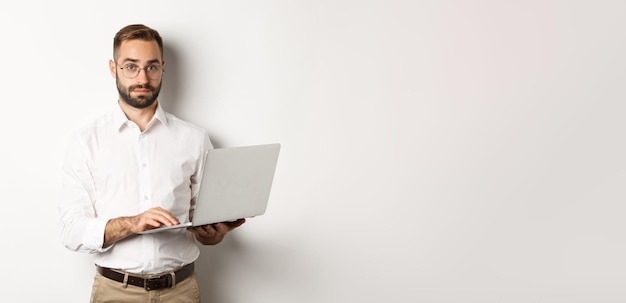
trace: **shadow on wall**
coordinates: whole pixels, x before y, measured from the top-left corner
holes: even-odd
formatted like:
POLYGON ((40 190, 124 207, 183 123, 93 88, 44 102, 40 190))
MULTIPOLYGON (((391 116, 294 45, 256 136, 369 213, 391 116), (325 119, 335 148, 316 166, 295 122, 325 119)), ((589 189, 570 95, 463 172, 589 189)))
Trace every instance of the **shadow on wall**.
POLYGON ((165 110, 177 116, 179 116, 181 109, 179 101, 181 98, 180 89, 185 77, 180 73, 182 61, 175 46, 165 43, 164 44, 164 59, 166 63, 164 67, 165 71, 163 76, 162 85, 159 101, 165 110))
MULTIPOLYGON (((164 43, 164 58, 166 62, 161 91, 159 101, 166 111, 182 119, 187 119, 185 113, 185 105, 181 102, 185 102, 183 94, 181 92, 183 85, 186 81, 186 76, 190 76, 188 74, 180 71, 191 70, 184 67, 185 63, 175 45, 164 43)), ((222 147, 224 143, 215 134, 211 133, 210 138, 213 145, 216 148, 222 147)), ((202 126, 196 121, 189 121, 195 124, 202 126)))
MULTIPOLYGON (((204 246, 200 244, 200 255, 196 263, 196 269, 203 302, 225 302, 227 293, 232 287, 233 280, 228 277, 234 277, 230 273, 234 269, 237 262, 237 256, 241 254, 242 245, 238 241, 234 233, 229 233, 222 242, 215 246, 204 246)), ((164 43, 164 57, 166 62, 165 71, 159 101, 165 110, 180 118, 185 119, 184 111, 185 107, 182 103, 184 100, 181 90, 187 74, 185 74, 184 61, 175 45, 164 43)), ((221 141, 211 134, 211 141, 214 147, 222 147, 221 141)), ((239 228, 245 228, 245 224, 239 228)))

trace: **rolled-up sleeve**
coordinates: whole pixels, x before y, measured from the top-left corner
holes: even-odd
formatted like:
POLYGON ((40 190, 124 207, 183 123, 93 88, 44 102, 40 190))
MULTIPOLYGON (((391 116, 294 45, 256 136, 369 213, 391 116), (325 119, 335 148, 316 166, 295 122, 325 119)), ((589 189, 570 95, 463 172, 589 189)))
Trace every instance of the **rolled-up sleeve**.
POLYGON ((78 134, 73 134, 69 141, 62 169, 62 188, 60 201, 58 208, 60 219, 59 223, 61 243, 70 250, 93 253, 105 251, 111 247, 103 248, 104 232, 108 219, 98 218, 94 207, 95 193, 95 187, 90 167, 91 167, 88 150, 78 134))

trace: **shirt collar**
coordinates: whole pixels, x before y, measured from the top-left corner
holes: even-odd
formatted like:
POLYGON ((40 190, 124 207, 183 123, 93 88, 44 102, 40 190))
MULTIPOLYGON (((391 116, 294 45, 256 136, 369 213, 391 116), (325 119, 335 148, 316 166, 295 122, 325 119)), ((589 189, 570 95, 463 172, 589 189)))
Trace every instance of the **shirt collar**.
POLYGON ((155 114, 152 120, 154 121, 155 119, 159 121, 165 126, 167 127, 168 125, 167 117, 164 110, 163 109, 158 101, 157 102, 157 107, 155 113, 155 114))
MULTIPOLYGON (((121 130, 129 121, 118 102, 115 107, 113 114, 113 125, 117 130, 121 130)), ((161 122, 164 126, 168 126, 167 116, 166 116, 165 112, 157 100, 157 107, 154 115, 150 122, 148 123, 148 127, 157 121, 161 122)))

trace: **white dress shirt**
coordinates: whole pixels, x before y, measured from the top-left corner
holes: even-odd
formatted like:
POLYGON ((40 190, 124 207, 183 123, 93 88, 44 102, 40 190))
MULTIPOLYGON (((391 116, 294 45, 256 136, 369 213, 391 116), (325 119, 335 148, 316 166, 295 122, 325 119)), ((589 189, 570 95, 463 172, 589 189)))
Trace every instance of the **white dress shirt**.
POLYGON ((113 111, 74 133, 69 142, 63 169, 63 184, 61 201, 59 205, 61 241, 69 250, 93 253, 96 265, 145 274, 165 272, 195 261, 199 255, 199 249, 192 233, 185 229, 142 235, 133 235, 103 249, 105 227, 108 220, 119 217, 136 215, 158 205, 171 212, 182 222, 189 221, 194 209, 206 155, 212 147, 206 130, 166 113, 158 103, 155 115, 142 133, 135 123, 127 119, 118 104, 113 111))

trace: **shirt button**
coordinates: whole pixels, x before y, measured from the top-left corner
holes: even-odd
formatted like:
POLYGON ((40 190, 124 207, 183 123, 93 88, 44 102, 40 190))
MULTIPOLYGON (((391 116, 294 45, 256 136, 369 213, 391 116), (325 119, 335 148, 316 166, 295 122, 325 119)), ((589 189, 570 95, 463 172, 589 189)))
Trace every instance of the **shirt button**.
POLYGON ((142 165, 143 168, 146 168, 147 166, 146 162, 145 164, 144 162, 142 165))
POLYGON ((143 198, 144 200, 148 200, 148 196, 145 195, 143 198))

